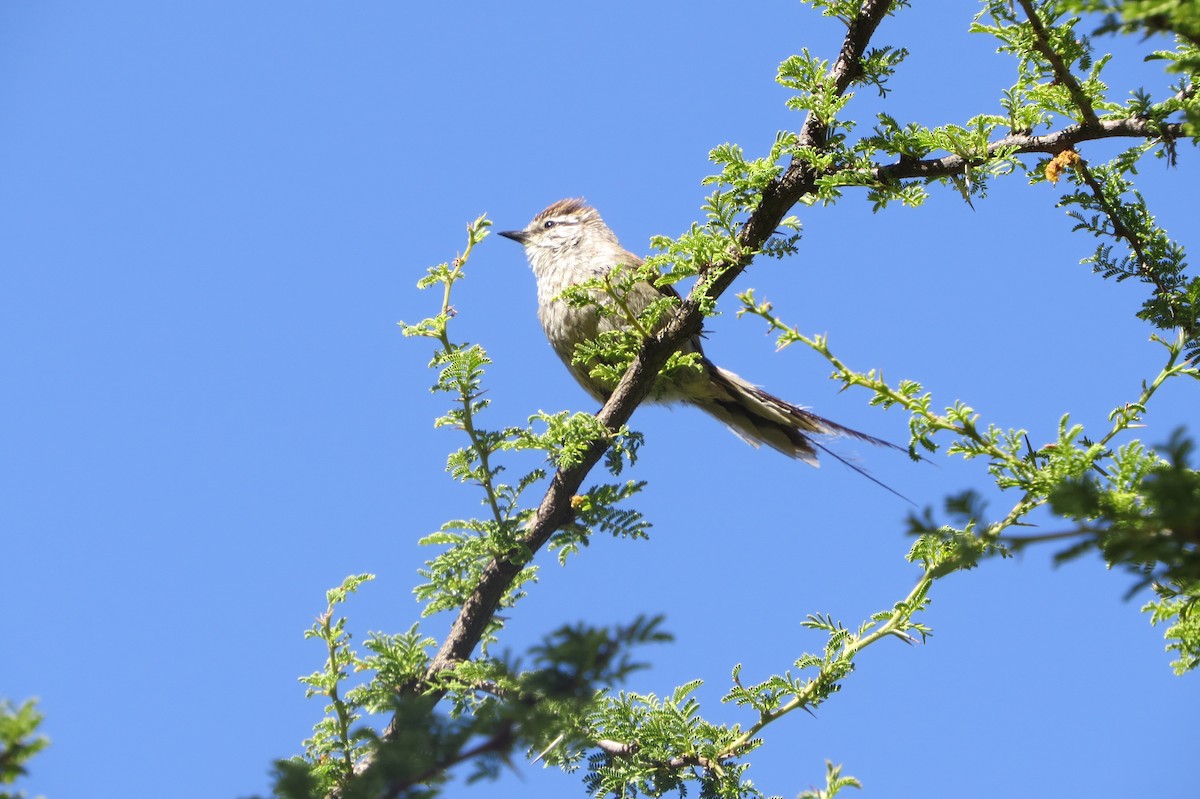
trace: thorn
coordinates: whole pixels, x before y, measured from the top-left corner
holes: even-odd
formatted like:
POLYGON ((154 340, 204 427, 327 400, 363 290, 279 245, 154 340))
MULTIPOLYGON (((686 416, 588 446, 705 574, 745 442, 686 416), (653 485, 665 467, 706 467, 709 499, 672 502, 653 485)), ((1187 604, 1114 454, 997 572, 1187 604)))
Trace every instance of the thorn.
POLYGON ((563 739, 565 734, 560 734, 541 752, 531 761, 531 765, 536 763, 540 760, 558 745, 563 739))

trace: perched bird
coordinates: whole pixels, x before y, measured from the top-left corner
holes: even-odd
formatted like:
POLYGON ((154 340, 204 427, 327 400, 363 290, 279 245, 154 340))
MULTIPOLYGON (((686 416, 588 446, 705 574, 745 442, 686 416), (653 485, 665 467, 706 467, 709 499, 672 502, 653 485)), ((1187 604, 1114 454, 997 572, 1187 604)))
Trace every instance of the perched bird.
MULTIPOLYGON (((563 199, 542 210, 522 231, 503 231, 498 234, 522 244, 537 281, 538 317, 551 345, 583 388, 603 403, 615 387, 588 375, 588 369, 572 363, 576 345, 606 331, 629 325, 628 317, 620 313, 602 315, 595 306, 573 307, 560 297, 565 289, 611 272, 616 266, 637 267, 643 260, 621 247, 615 234, 604 222, 597 211, 580 199, 563 199)), ((679 369, 670 380, 659 377, 648 400, 667 403, 680 402, 698 407, 726 424, 734 433, 755 447, 763 444, 817 467, 817 449, 846 462, 811 437, 845 435, 877 445, 903 449, 890 443, 836 423, 773 396, 703 357, 700 339, 694 336, 680 351, 701 354, 699 371, 679 369)), ((643 281, 634 285, 622 299, 630 312, 636 315, 664 293, 679 296, 669 287, 657 288, 643 281)), ((597 302, 612 303, 612 298, 596 292, 597 302)))

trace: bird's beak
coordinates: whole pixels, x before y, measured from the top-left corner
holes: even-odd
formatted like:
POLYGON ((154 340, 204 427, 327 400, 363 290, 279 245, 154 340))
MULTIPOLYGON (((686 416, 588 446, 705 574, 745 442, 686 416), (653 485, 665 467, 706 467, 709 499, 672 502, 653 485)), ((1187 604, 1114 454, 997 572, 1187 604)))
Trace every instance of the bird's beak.
POLYGON ((528 234, 524 230, 520 231, 499 231, 498 235, 512 240, 522 244, 523 245, 527 242, 528 234))

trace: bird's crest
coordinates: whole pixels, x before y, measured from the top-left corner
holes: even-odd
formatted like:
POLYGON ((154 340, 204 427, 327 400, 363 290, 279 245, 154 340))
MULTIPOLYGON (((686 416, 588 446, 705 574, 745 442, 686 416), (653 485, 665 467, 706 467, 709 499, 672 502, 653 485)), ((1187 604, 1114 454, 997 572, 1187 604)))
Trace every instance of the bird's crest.
POLYGON ((583 198, 567 198, 555 202, 542 211, 534 218, 534 222, 538 222, 548 218, 558 216, 570 214, 578 214, 591 209, 583 198))

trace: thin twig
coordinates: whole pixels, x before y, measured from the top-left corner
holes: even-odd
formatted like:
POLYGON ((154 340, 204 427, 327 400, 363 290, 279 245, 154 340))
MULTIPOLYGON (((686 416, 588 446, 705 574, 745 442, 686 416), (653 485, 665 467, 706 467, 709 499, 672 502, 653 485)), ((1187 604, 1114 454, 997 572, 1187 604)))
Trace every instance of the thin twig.
POLYGON ((1033 46, 1048 62, 1058 83, 1065 86, 1073 101, 1078 108, 1086 125, 1096 125, 1099 121, 1091 102, 1083 88, 1061 57, 1050 44, 1048 31, 1042 22, 1031 0, 1018 0, 1028 19, 1035 38, 1033 46))

